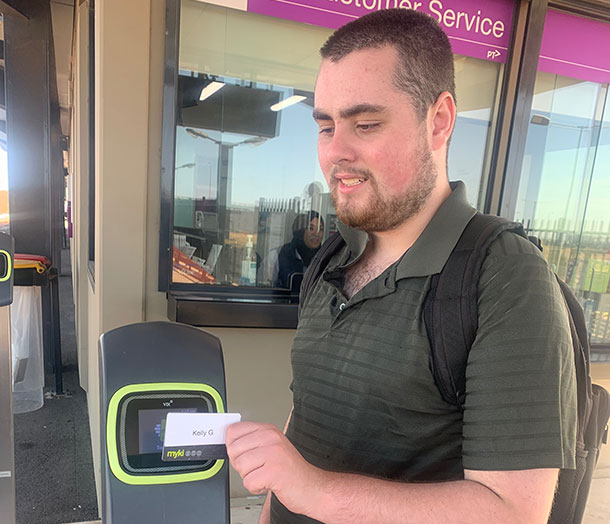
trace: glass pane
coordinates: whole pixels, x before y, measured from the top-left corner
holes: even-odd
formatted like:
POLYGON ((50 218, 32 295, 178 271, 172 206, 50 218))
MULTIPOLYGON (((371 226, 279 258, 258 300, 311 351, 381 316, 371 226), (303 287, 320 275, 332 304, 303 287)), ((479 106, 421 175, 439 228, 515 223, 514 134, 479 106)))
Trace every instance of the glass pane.
MULTIPOLYGON (((317 161, 317 127, 312 119, 313 91, 320 60, 318 50, 331 33, 329 29, 238 11, 191 0, 181 2, 179 74, 175 161, 173 246, 173 282, 260 287, 298 291, 303 273, 320 243, 337 229, 337 220, 327 187, 317 161), (289 101, 296 102, 281 108, 274 105, 289 101)), ((456 55, 456 83, 459 114, 449 158, 450 178, 466 181, 470 202, 476 206, 479 202, 498 85, 502 70, 502 64, 456 55)))
POLYGON ((336 218, 316 155, 317 128, 312 118, 313 90, 319 62, 318 50, 331 30, 237 11, 190 0, 181 3, 181 24, 174 194, 174 249, 173 282, 269 287, 298 290, 303 272, 324 237, 336 229, 336 218))
POLYGON ((203 88, 213 80, 206 74, 181 78, 182 109, 176 133, 174 232, 174 282, 193 282, 269 286, 297 290, 304 269, 319 246, 325 233, 336 230, 336 220, 328 192, 323 192, 324 180, 317 163, 316 146, 317 130, 312 115, 313 93, 291 87, 256 83, 224 76, 213 77, 221 87, 217 93, 193 105, 187 100, 190 90, 198 97, 203 88), (299 102, 278 111, 269 108, 295 96, 301 97, 299 102))
POLYGON ((594 130, 597 147, 592 162, 592 176, 586 202, 586 209, 581 240, 581 246, 576 267, 570 280, 571 286, 581 292, 584 300, 585 313, 592 344, 610 343, 610 213, 608 207, 610 203, 610 113, 608 89, 605 85, 606 96, 604 103, 605 108, 600 128, 594 130))
POLYGON ((592 344, 610 343, 610 324, 608 318, 610 307, 610 223, 608 209, 610 198, 610 122, 607 85, 538 72, 517 202, 516 219, 523 222, 530 234, 540 237, 544 248, 543 252, 559 276, 569 284, 584 308, 592 344))
POLYGON ((465 183, 469 202, 475 207, 482 209, 485 193, 485 181, 482 174, 487 172, 486 166, 487 156, 493 136, 493 122, 497 107, 496 102, 498 87, 502 77, 503 64, 469 57, 456 55, 455 62, 457 107, 458 111, 455 127, 451 141, 448 162, 449 180, 461 180, 465 183))

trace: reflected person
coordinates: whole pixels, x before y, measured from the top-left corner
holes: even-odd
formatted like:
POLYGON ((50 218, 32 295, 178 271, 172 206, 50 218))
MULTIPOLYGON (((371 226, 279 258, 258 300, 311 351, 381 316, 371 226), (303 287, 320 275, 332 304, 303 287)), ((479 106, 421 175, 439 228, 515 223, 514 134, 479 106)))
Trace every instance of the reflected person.
POLYGON ((304 273, 321 244, 324 232, 324 223, 317 211, 311 211, 296 216, 292 226, 293 239, 282 246, 277 253, 277 258, 273 274, 273 286, 291 289, 293 285, 292 279, 296 275, 300 275, 304 273))
POLYGON ((308 211, 310 212, 297 215, 292 224, 292 237, 291 241, 277 248, 270 250, 262 265, 258 277, 259 282, 265 282, 273 286, 291 289, 297 289, 299 283, 293 281, 295 275, 300 275, 304 273, 321 244, 324 233, 324 222, 316 211, 308 211))

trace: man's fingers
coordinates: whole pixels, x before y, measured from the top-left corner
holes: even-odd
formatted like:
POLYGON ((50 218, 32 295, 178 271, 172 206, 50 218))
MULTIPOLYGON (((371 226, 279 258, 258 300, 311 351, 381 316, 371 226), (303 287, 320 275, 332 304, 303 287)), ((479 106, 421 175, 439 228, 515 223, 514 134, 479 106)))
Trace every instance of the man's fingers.
POLYGON ((233 456, 229 455, 230 460, 233 467, 242 477, 259 468, 265 466, 265 453, 255 449, 248 452, 233 456))
POLYGON ((254 432, 262 426, 262 424, 251 422, 246 421, 244 422, 239 422, 232 424, 227 427, 226 436, 226 444, 229 445, 233 443, 236 440, 246 435, 254 432))
POLYGON ((226 439, 227 451, 231 460, 251 450, 258 448, 276 444, 280 442, 282 437, 279 431, 275 426, 268 424, 260 424, 246 423, 249 426, 235 427, 245 423, 237 423, 232 425, 227 428, 227 435, 226 439))
POLYGON ((260 424, 244 422, 231 425, 227 430, 227 452, 232 466, 241 477, 245 487, 250 493, 260 494, 282 484, 286 473, 285 469, 299 466, 305 463, 283 433, 275 426, 271 424, 260 424), (295 460, 298 456, 302 461, 295 460))
POLYGON ((244 487, 251 493, 255 495, 259 495, 268 491, 271 489, 269 476, 266 473, 263 468, 259 468, 250 472, 242 477, 244 487))
POLYGON ((281 449, 275 447, 280 441, 272 435, 248 434, 227 446, 227 452, 233 467, 237 470, 243 469, 239 464, 244 464, 245 460, 254 462, 250 469, 265 462, 265 457, 273 456, 281 452, 281 449))

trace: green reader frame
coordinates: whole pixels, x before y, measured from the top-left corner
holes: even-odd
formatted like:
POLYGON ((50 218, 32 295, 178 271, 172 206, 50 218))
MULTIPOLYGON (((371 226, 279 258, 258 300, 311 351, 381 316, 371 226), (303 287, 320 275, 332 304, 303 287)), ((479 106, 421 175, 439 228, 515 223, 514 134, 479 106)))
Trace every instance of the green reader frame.
POLYGON ((118 409, 120 403, 126 396, 136 393, 143 393, 173 391, 200 391, 209 394, 215 402, 218 413, 225 413, 225 408, 221 397, 216 389, 209 385, 197 383, 165 382, 167 383, 147 383, 128 385, 121 388, 114 393, 109 402, 106 423, 106 434, 107 452, 110 469, 117 479, 128 485, 155 485, 191 482, 211 478, 220 471, 224 464, 224 459, 216 460, 212 467, 202 471, 160 475, 133 475, 126 472, 120 465, 116 435, 117 431, 118 409))

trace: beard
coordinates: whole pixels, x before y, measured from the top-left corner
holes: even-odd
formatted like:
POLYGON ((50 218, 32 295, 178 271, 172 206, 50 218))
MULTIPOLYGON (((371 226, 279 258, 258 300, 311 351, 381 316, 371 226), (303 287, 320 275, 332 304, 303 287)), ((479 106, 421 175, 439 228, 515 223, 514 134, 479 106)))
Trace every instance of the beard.
POLYGON ((368 232, 380 232, 395 229, 407 220, 417 214, 428 200, 436 185, 437 173, 428 147, 424 146, 412 161, 416 165, 412 184, 401 194, 385 196, 381 194, 375 175, 370 170, 354 168, 347 166, 339 168, 334 166, 331 176, 331 198, 335 206, 338 218, 348 226, 368 232), (337 171, 358 175, 370 184, 371 195, 367 202, 358 207, 349 202, 349 199, 339 200, 338 189, 339 182, 334 176, 337 171))

